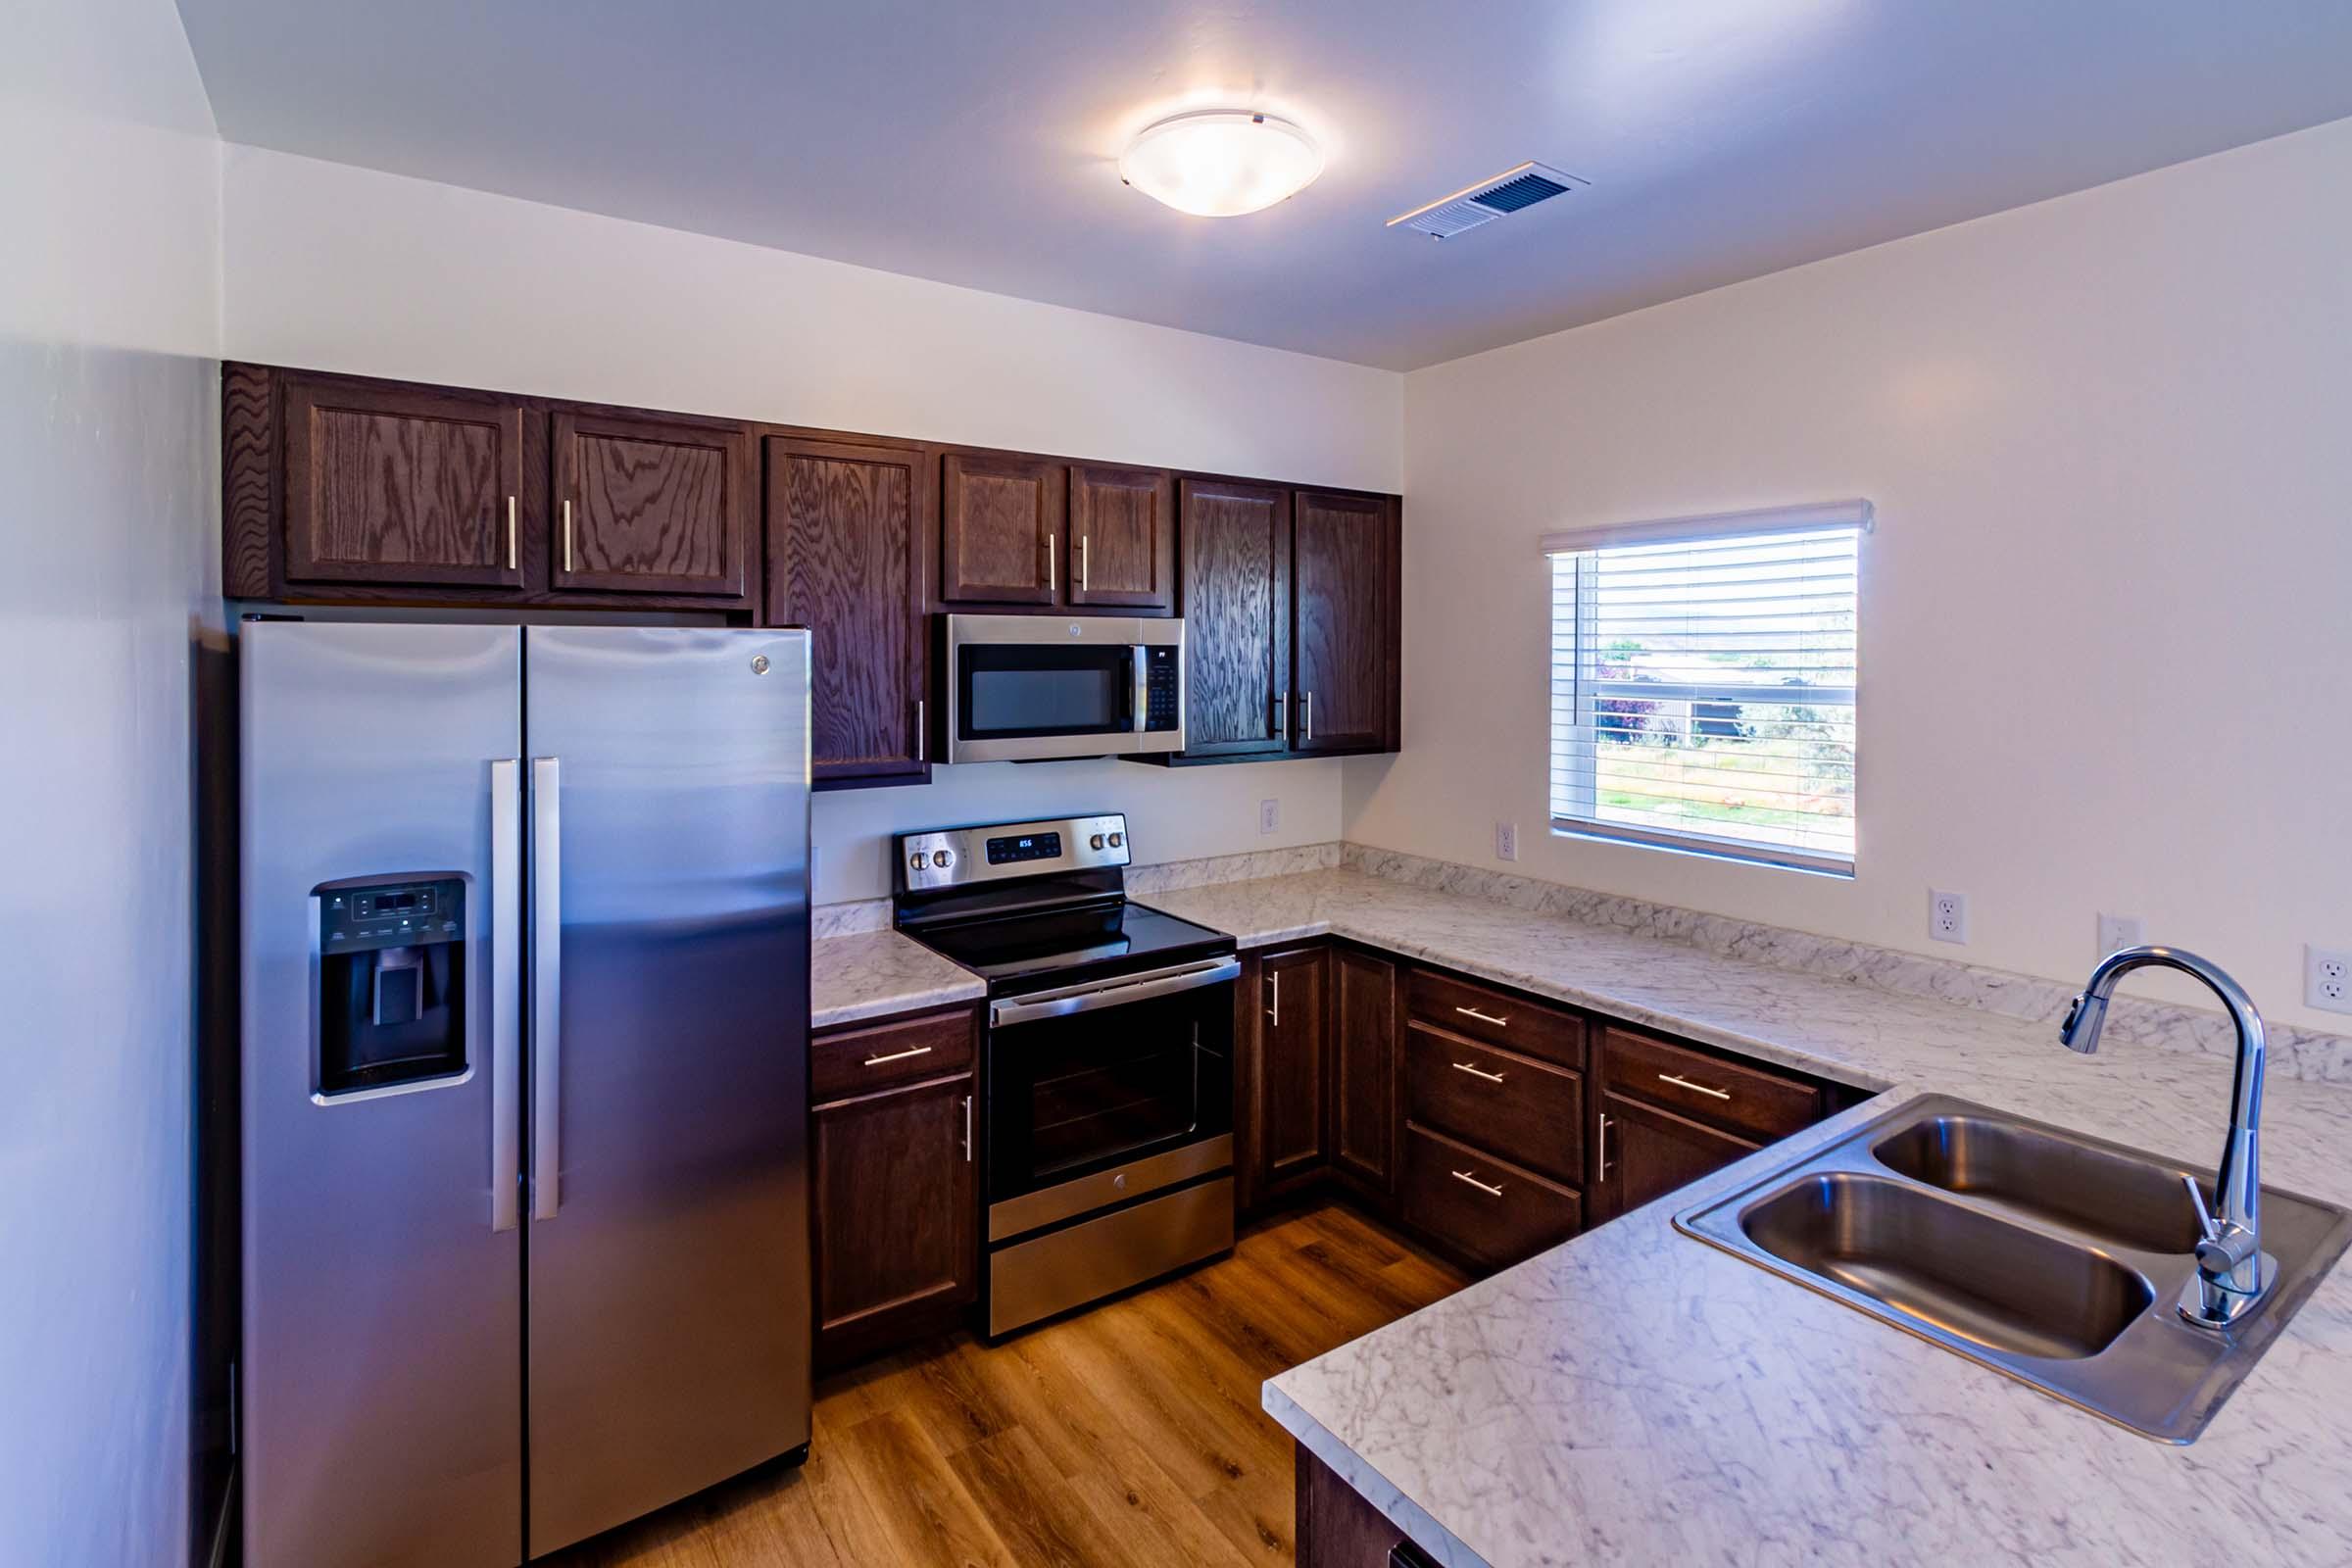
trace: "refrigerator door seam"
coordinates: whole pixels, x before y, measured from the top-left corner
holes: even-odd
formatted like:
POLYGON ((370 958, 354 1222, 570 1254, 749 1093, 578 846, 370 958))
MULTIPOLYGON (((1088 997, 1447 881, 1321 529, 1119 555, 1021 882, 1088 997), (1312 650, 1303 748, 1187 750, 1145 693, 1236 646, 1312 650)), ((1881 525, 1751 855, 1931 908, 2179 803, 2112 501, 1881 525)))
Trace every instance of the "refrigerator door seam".
POLYGON ((561 1134, 561 759, 543 756, 532 760, 533 869, 532 927, 532 1219, 551 1220, 560 1210, 561 1134))

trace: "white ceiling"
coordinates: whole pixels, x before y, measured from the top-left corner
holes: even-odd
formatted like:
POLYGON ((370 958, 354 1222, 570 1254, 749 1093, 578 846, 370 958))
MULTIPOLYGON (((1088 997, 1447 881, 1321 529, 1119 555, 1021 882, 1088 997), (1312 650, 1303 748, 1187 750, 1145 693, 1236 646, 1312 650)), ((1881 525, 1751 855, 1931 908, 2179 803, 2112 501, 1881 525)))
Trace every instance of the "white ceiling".
POLYGON ((1370 365, 1415 368, 2352 114, 2352 4, 2332 0, 178 0, 221 133, 228 139, 1370 365), (1329 154, 1324 177, 1292 202, 1244 219, 1189 219, 1121 186, 1113 163, 1131 133, 1165 113, 1212 104, 1272 109, 1309 127, 1329 154), (1592 187, 1442 244, 1383 226, 1384 220, 1530 158, 1592 179, 1592 187))

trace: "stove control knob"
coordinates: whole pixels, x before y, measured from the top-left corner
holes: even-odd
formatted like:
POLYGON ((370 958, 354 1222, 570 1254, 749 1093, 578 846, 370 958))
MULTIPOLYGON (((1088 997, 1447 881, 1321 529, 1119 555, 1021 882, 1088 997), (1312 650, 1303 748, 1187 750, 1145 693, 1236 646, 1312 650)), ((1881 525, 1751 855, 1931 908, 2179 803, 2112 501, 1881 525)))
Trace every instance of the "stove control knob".
POLYGON ((1092 850, 1101 851, 1104 846, 1105 842, 1104 835, 1097 833, 1091 836, 1089 843, 1092 850))
POLYGON ((938 868, 945 869, 951 865, 954 858, 951 851, 944 849, 933 852, 931 858, 932 864, 938 868))
POLYGON ((1110 848, 1115 849, 1120 848, 1123 844, 1123 834, 1114 832, 1108 835, 1107 841, 1110 848))

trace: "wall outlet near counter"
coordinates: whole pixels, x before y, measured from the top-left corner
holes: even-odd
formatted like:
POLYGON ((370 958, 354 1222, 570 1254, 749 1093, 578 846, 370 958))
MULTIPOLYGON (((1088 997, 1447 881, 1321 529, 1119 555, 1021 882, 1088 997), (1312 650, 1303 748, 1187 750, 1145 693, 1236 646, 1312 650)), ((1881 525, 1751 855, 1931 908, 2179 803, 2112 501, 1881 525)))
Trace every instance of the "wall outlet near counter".
POLYGON ((2352 1013, 2352 950, 2329 950, 2306 945, 2306 1004, 2317 1009, 2352 1013))
POLYGON ((1517 835, 1515 823, 1497 821, 1494 826, 1494 852, 1497 858, 1506 861, 1516 861, 1517 835))
POLYGON ((2145 941, 2145 924, 2142 917, 2134 915, 2117 915, 2101 912, 2097 918, 2097 960, 2124 949, 2143 945, 2145 941))
POLYGON ((1265 799, 1258 804, 1258 831, 1260 835, 1268 835, 1278 832, 1280 825, 1280 803, 1278 799, 1265 799))
POLYGON ((1965 945, 1968 941, 1968 910, 1966 894, 1936 890, 1931 890, 1930 899, 1931 903, 1929 935, 1936 941, 1965 945))

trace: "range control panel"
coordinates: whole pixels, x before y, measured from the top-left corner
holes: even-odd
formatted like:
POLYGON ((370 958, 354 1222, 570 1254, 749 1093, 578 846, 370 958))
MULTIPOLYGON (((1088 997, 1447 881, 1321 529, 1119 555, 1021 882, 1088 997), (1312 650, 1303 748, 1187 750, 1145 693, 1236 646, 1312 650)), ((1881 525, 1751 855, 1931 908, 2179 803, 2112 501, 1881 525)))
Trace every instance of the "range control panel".
POLYGON ((1130 849, 1124 813, 1105 813, 1084 817, 988 825, 897 835, 895 880, 901 891, 930 891, 1011 876, 1130 864, 1130 849))
POLYGON ((1166 646, 1149 646, 1144 650, 1146 659, 1146 708, 1144 728, 1148 731, 1173 731, 1181 728, 1180 649, 1166 646))

